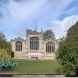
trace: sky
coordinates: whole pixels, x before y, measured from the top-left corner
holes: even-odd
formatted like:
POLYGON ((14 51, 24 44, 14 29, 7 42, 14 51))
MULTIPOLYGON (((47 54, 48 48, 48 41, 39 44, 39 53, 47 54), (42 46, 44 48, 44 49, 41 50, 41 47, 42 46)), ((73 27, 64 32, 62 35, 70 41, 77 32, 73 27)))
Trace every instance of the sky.
POLYGON ((20 36, 24 38, 25 38, 26 30, 29 29, 40 31, 42 30, 45 31, 48 29, 52 30, 54 32, 55 36, 57 39, 62 37, 65 36, 66 36, 67 30, 78 21, 78 0, 0 0, 0 32, 2 32, 7 36, 5 37, 9 40, 14 38, 18 36, 20 36))

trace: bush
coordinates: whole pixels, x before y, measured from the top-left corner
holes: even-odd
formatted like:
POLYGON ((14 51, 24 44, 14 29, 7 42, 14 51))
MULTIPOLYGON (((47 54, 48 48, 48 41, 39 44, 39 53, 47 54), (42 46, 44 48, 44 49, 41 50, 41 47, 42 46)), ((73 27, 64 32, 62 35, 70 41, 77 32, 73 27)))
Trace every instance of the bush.
POLYGON ((57 59, 59 63, 63 65, 64 69, 63 67, 64 71, 64 74, 68 75, 73 74, 73 73, 77 75, 78 73, 78 23, 77 23, 70 28, 69 29, 67 32, 67 37, 66 38, 61 40, 58 51, 57 55, 57 59))
POLYGON ((7 71, 14 70, 16 66, 16 63, 11 59, 5 61, 3 60, 1 60, 0 65, 0 70, 2 71, 6 71, 9 70, 7 71))

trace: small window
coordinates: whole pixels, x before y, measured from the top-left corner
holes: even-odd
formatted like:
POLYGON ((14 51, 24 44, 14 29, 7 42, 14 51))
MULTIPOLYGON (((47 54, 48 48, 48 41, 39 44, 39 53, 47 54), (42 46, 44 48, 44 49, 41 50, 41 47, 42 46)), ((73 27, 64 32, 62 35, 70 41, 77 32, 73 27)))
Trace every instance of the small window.
POLYGON ((55 50, 55 46, 53 42, 48 42, 46 45, 46 52, 49 53, 56 51, 55 50))
POLYGON ((18 41, 16 43, 16 51, 22 51, 22 42, 18 41))

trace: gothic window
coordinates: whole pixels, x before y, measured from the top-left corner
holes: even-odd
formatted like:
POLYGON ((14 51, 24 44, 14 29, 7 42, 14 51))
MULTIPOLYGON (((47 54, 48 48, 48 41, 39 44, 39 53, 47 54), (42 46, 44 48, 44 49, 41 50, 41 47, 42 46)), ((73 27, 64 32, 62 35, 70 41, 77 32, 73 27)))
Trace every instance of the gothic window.
POLYGON ((22 42, 18 41, 16 43, 16 51, 22 51, 22 42))
POLYGON ((56 51, 55 50, 55 46, 53 42, 48 42, 46 45, 46 52, 49 53, 56 51))
POLYGON ((38 50, 39 48, 39 38, 37 37, 31 37, 30 40, 30 49, 33 50, 38 50))

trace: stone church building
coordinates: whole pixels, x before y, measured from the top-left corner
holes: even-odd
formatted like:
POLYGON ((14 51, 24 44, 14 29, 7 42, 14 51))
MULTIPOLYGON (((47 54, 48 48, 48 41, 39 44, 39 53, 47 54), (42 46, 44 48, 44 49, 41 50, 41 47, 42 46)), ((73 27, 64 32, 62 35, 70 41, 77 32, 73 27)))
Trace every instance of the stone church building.
POLYGON ((56 41, 54 33, 50 30, 48 30, 44 32, 40 32, 29 30, 27 30, 26 33, 26 37, 27 38, 23 39, 19 37, 15 38, 16 39, 11 40, 12 50, 14 53, 14 58, 17 59, 39 59, 43 60, 46 59, 46 60, 50 59, 54 59, 55 57, 55 53, 57 49, 57 41, 56 41))

